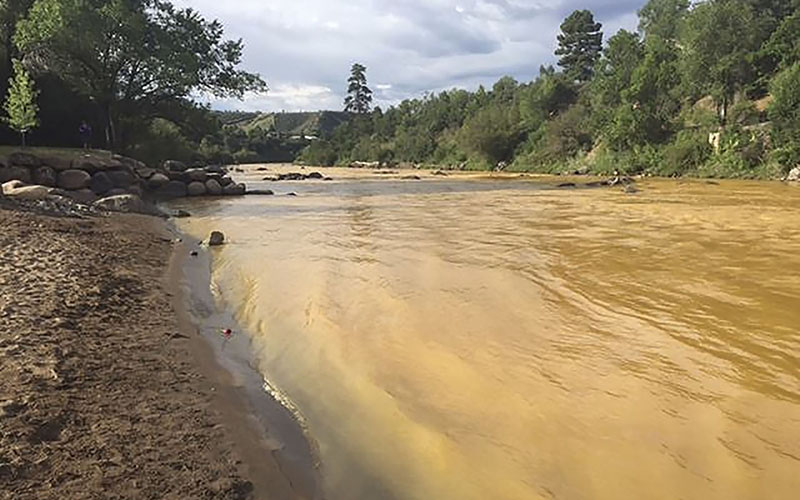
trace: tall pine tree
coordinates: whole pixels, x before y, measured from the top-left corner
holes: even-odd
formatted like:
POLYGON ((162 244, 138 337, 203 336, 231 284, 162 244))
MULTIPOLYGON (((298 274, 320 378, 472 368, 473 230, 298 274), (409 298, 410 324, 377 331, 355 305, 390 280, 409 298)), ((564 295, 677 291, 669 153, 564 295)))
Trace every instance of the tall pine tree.
POLYGON ((348 94, 344 102, 346 112, 358 114, 365 114, 369 112, 372 100, 372 90, 367 86, 366 67, 358 63, 354 63, 351 69, 351 75, 348 80, 348 94))
POLYGON ((600 56, 602 49, 602 25, 594 20, 592 12, 588 10, 576 10, 561 24, 561 32, 558 36, 558 47, 554 53, 560 57, 558 63, 564 70, 568 77, 577 82, 585 82, 590 81, 594 73, 594 68, 600 56))

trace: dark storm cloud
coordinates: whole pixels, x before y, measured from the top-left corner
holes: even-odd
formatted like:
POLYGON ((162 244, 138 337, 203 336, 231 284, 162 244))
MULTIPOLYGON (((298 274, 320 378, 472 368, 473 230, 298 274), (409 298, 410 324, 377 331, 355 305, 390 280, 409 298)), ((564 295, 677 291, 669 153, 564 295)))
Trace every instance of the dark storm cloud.
POLYGON ((405 98, 454 87, 475 88, 481 83, 489 87, 501 76, 510 75, 525 82, 535 76, 540 65, 554 63, 555 38, 561 22, 573 9, 589 8, 603 24, 607 38, 619 28, 636 29, 636 12, 644 1, 568 0, 552 2, 520 0, 355 0, 336 2, 328 0, 174 0, 177 5, 195 8, 208 18, 217 18, 225 25, 228 36, 244 39, 246 45, 244 66, 263 75, 273 90, 266 96, 249 96, 244 102, 218 101, 213 103, 216 107, 271 110, 340 109, 350 65, 357 60, 368 66, 368 76, 378 104, 385 106, 405 98))

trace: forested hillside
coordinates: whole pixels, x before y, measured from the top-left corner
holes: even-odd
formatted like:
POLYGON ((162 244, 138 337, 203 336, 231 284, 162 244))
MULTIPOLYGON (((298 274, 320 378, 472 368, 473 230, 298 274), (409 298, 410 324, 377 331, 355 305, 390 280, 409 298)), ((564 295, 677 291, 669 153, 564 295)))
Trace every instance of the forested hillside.
POLYGON ((405 101, 388 109, 355 114, 351 121, 337 129, 330 139, 313 143, 301 156, 304 162, 327 164, 367 161, 427 163, 469 169, 504 167, 536 171, 586 171, 741 177, 778 177, 800 161, 800 0, 710 0, 691 5, 689 0, 651 0, 639 10, 639 32, 619 31, 603 42, 602 28, 589 11, 576 11, 563 22, 557 48, 558 68, 542 67, 537 80, 522 83, 505 76, 490 89, 479 88, 476 92, 453 90, 405 101))

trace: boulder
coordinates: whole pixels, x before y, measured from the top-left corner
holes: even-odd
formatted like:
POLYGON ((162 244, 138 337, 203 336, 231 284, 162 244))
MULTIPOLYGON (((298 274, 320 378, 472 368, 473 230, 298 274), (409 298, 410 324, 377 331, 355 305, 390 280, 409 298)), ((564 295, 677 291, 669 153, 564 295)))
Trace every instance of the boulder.
POLYGON ((59 194, 66 197, 78 202, 82 204, 88 205, 92 203, 99 198, 90 190, 92 189, 85 188, 84 189, 74 190, 60 191, 59 194))
POLYGON ((144 190, 142 185, 138 183, 135 183, 127 188, 127 193, 142 197, 144 193, 144 190))
POLYGON ((165 174, 169 177, 170 180, 183 182, 185 183, 190 182, 187 175, 183 172, 177 172, 169 171, 165 174))
POLYGON ((222 194, 222 187, 217 180, 213 179, 208 179, 205 183, 205 187, 208 194, 214 196, 218 196, 222 194))
POLYGON ((49 166, 58 172, 71 169, 72 167, 72 160, 68 158, 58 157, 47 157, 43 159, 45 165, 49 166))
POLYGON ((50 187, 39 185, 26 185, 20 181, 14 180, 3 184, 0 190, 4 196, 24 200, 40 200, 45 199, 51 195, 53 189, 50 187))
POLYGON ((187 187, 183 182, 177 181, 169 181, 169 182, 155 191, 155 196, 159 198, 169 199, 185 197, 187 194, 187 187))
POLYGON ((240 196, 246 194, 246 186, 243 184, 231 184, 224 187, 223 190, 223 194, 229 196, 240 196))
POLYGON ((195 169, 188 169, 185 173, 187 177, 190 181, 199 182, 205 182, 208 176, 205 170, 199 169, 193 168, 195 169))
POLYGON ((132 213, 151 215, 159 215, 160 213, 155 207, 145 202, 139 196, 129 194, 120 195, 105 197, 94 202, 92 206, 105 210, 113 212, 132 213))
POLYGON ((78 190, 86 188, 90 185, 92 177, 89 173, 83 170, 71 169, 59 173, 58 178, 58 187, 69 190, 78 190))
POLYGON ((147 180, 147 184, 150 189, 158 189, 168 184, 170 181, 169 177, 161 173, 155 173, 147 180))
POLYGON ((223 233, 219 231, 213 231, 210 235, 208 242, 208 246, 219 246, 223 244, 225 240, 225 237, 223 233))
POLYGON ((206 194, 206 187, 204 183, 196 181, 190 182, 187 186, 187 194, 190 196, 201 196, 206 194))
POLYGON ((324 178, 324 177, 321 173, 317 172, 311 172, 305 176, 307 180, 308 179, 316 179, 320 180, 324 178))
POLYGON ((106 170, 106 165, 101 161, 97 159, 89 157, 83 157, 81 158, 75 158, 72 162, 71 170, 82 170, 90 174, 106 170))
POLYGON ((173 217, 176 218, 187 218, 191 217, 191 215, 188 211, 182 210, 178 210, 173 213, 173 217))
POLYGON ((0 174, 0 181, 4 182, 7 181, 17 180, 21 181, 26 184, 30 184, 32 181, 32 177, 30 169, 26 167, 18 166, 11 166, 4 169, 0 174))
POLYGON ((163 166, 167 171, 174 172, 184 172, 188 167, 182 162, 173 160, 168 160, 164 162, 163 166))
POLYGON ((258 195, 271 196, 275 193, 271 190, 247 190, 245 194, 248 195, 258 195))
POLYGON ((226 173, 225 169, 221 166, 217 165, 209 165, 204 168, 204 169, 207 173, 211 173, 218 174, 222 175, 226 173))
POLYGON ((127 188, 134 183, 135 179, 133 174, 125 170, 112 170, 107 172, 108 175, 112 182, 114 187, 123 188, 127 188))
POLYGON ((790 182, 800 182, 800 166, 798 166, 794 168, 788 173, 786 180, 790 182))
POLYGON ((52 167, 46 166, 42 166, 37 168, 33 170, 33 182, 39 185, 51 187, 55 187, 57 183, 57 173, 52 167))
POLYGON ((152 177, 156 172, 156 170, 152 168, 144 166, 134 168, 134 171, 140 179, 146 180, 152 177))
POLYGON ((224 176, 219 180, 221 186, 225 187, 226 186, 233 184, 234 182, 230 177, 224 176))
POLYGON ((130 194, 125 189, 121 188, 113 188, 104 194, 104 197, 111 197, 130 194))
POLYGON ((101 195, 106 193, 114 187, 113 183, 108 174, 104 172, 97 172, 92 176, 90 184, 90 189, 96 194, 101 195))
POLYGON ((41 159, 37 156, 30 153, 24 152, 15 152, 8 155, 8 164, 11 166, 15 166, 33 168, 41 166, 43 163, 41 159))

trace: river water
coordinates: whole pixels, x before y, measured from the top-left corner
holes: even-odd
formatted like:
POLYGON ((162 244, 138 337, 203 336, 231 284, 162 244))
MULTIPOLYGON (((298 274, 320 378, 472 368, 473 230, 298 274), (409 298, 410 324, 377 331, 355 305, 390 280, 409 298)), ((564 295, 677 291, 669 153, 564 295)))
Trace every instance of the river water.
POLYGON ((253 185, 278 191, 278 196, 183 202, 195 216, 181 222, 181 229, 201 238, 214 228, 225 232, 230 243, 214 252, 214 289, 250 332, 259 370, 296 405, 318 444, 327 498, 339 499, 795 499, 800 491, 800 188, 777 183, 645 181, 634 196, 616 189, 552 190, 554 180, 522 179, 435 178, 421 173, 423 180, 380 179, 331 170, 335 181, 253 185), (279 196, 291 189, 300 196, 279 196))

